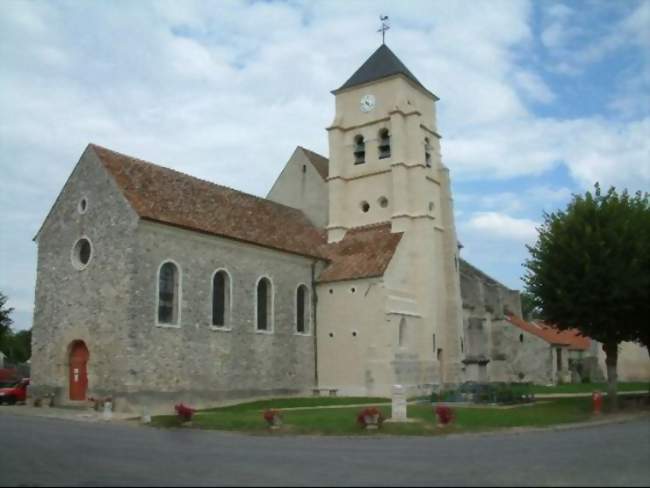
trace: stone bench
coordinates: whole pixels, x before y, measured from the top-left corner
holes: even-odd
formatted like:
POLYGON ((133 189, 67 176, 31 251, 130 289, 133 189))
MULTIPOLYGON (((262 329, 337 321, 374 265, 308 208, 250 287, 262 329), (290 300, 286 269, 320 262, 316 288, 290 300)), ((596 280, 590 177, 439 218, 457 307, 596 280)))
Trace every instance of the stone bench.
POLYGON ((334 388, 315 388, 313 389, 312 390, 313 396, 321 396, 321 392, 328 392, 330 397, 334 397, 337 396, 338 389, 334 388))

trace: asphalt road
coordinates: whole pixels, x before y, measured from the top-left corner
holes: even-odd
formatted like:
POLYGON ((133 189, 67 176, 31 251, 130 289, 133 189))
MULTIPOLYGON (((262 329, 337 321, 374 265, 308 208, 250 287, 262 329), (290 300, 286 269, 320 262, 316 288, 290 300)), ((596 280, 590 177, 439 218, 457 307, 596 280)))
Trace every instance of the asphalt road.
POLYGON ((498 485, 650 485, 650 423, 649 419, 570 430, 454 436, 431 438, 382 437, 368 438, 298 437, 257 437, 187 429, 166 430, 119 424, 88 423, 54 419, 0 414, 0 486, 64 485, 68 486, 207 485, 498 485))

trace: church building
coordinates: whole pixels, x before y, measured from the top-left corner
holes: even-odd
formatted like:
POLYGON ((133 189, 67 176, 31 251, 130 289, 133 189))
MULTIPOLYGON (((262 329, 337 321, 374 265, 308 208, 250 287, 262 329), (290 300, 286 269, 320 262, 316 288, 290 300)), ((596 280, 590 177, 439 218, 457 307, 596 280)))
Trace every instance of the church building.
POLYGON ((89 143, 37 234, 38 260, 33 335, 32 394, 52 393, 60 403, 85 401, 89 396, 112 396, 116 409, 137 411, 143 405, 168 409, 179 400, 201 407, 226 400, 310 393, 317 387, 344 395, 388 396, 394 383, 404 385, 409 394, 424 394, 441 385, 468 381, 533 379, 541 360, 552 364, 541 381, 554 382, 564 363, 553 358, 549 342, 512 322, 521 316, 520 296, 462 260, 455 228, 449 170, 442 162, 436 115, 437 97, 419 81, 384 43, 347 81, 334 91, 335 117, 329 128, 329 159, 298 146, 265 198, 259 198, 89 143), (521 364, 514 368, 507 354, 517 347, 521 364))

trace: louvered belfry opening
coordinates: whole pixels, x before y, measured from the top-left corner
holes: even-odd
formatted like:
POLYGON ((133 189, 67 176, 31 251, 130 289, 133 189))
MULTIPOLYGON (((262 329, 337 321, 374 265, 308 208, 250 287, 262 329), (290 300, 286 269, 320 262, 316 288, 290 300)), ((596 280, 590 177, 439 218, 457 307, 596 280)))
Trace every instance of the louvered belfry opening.
POLYGON ((390 158, 391 155, 390 136, 388 129, 381 129, 379 133, 379 140, 378 145, 379 159, 390 158))
POLYGON ((361 135, 357 135, 354 140, 354 164, 365 164, 365 138, 361 135))

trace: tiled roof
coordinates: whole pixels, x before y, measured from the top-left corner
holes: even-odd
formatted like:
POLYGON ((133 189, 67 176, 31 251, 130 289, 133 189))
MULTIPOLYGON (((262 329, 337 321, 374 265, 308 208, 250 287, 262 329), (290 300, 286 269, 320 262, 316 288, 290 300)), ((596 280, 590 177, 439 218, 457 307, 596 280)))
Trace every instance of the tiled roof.
POLYGON ((103 164, 114 178, 119 188, 138 215, 142 218, 196 231, 217 235, 297 254, 322 258, 320 251, 326 241, 325 231, 312 225, 302 211, 209 182, 92 144, 90 146, 103 164))
POLYGON ((305 148, 301 146, 298 146, 305 154, 309 160, 323 179, 323 180, 327 180, 329 172, 329 160, 323 156, 305 148))
POLYGON ((389 49, 387 45, 382 44, 362 65, 344 84, 332 93, 336 93, 342 90, 398 74, 402 74, 424 90, 430 93, 419 81, 393 52, 389 49))
POLYGON ((543 339, 551 344, 565 346, 569 347, 570 349, 585 350, 589 349, 592 340, 582 335, 575 329, 560 330, 542 322, 530 323, 514 315, 506 315, 506 319, 511 323, 522 330, 526 331, 543 339))
POLYGON ((332 261, 324 270, 319 277, 318 282, 329 282, 382 276, 391 260, 402 237, 402 233, 390 233, 391 223, 382 223, 348 230, 343 239, 339 242, 328 244, 323 247, 323 254, 332 261))
MULTIPOLYGON (((300 210, 257 197, 206 181, 92 144, 90 147, 115 180, 118 186, 132 207, 141 218, 200 232, 226 237, 275 249, 325 260, 328 264, 318 279, 322 282, 346 280, 382 276, 391 259, 401 238, 402 233, 390 234, 390 222, 349 230, 340 242, 326 244, 326 230, 314 227, 300 210)), ((311 154, 326 160, 315 153, 311 154)))

